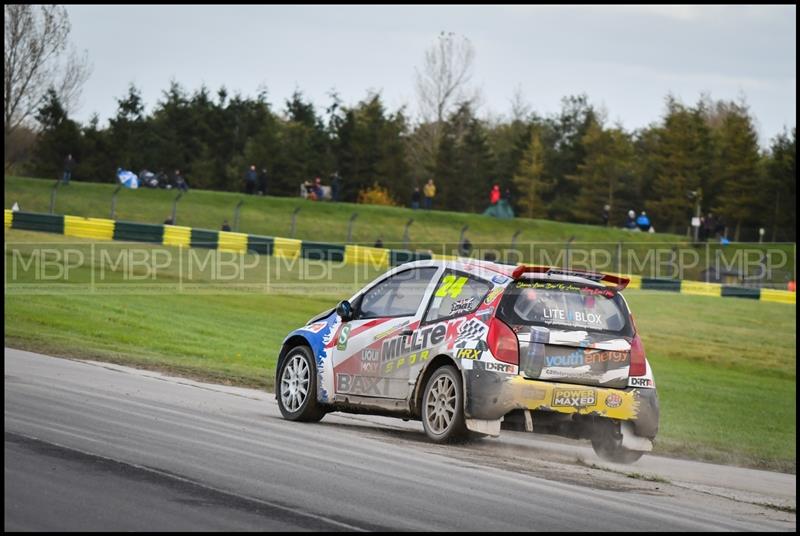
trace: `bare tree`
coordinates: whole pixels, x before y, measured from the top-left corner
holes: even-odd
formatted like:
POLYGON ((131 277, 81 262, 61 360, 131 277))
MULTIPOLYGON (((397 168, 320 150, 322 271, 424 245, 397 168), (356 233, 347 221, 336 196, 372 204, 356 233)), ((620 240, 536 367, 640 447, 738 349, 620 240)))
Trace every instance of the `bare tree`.
POLYGON ((469 40, 465 37, 459 37, 452 33, 441 32, 436 43, 426 51, 424 65, 422 70, 416 69, 416 84, 422 120, 442 122, 453 103, 470 99, 466 94, 466 88, 472 76, 472 70, 475 54, 474 48, 469 40))
POLYGON ((67 110, 75 106, 83 85, 90 75, 91 68, 86 55, 78 55, 74 48, 68 50, 68 38, 71 28, 67 11, 63 6, 51 5, 4 5, 5 36, 4 57, 4 128, 5 148, 7 157, 9 139, 16 129, 25 123, 41 104, 48 89, 53 87, 67 110))

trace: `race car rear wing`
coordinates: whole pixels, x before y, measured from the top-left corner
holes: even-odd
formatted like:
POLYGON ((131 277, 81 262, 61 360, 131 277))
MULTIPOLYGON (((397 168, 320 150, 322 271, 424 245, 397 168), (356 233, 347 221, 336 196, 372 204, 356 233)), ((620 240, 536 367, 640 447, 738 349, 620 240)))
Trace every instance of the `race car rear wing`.
POLYGON ((607 283, 613 285, 612 290, 616 292, 622 291, 629 283, 631 279, 614 275, 580 270, 558 268, 547 266, 538 266, 520 265, 512 272, 512 278, 516 280, 521 278, 525 274, 532 273, 536 273, 548 275, 555 275, 579 277, 602 283, 607 283))

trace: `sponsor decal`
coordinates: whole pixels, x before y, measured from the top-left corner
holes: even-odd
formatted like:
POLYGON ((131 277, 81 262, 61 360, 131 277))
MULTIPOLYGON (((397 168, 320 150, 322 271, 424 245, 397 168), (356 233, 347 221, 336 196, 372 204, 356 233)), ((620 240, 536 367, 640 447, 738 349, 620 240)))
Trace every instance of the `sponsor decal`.
POLYGON ((474 298, 470 297, 471 298, 464 298, 456 301, 451 304, 450 315, 469 312, 473 308, 474 298))
POLYGON ((388 361, 404 354, 409 354, 427 347, 436 346, 444 341, 447 329, 443 323, 435 326, 414 331, 412 336, 400 336, 389 339, 383 342, 381 355, 383 361, 388 361))
POLYGON ((610 289, 605 288, 583 287, 581 289, 581 293, 592 295, 600 295, 607 298, 614 298, 615 292, 610 289))
POLYGON ((577 349, 569 354, 561 355, 547 356, 545 359, 545 363, 547 367, 579 366, 584 365, 584 351, 581 349, 577 349))
POLYGON ((458 350, 456 357, 460 359, 468 359, 475 360, 480 359, 481 350, 477 348, 463 348, 458 350))
POLYGON ((565 320, 577 322, 585 324, 595 324, 602 325, 602 318, 600 314, 580 311, 576 311, 572 312, 554 308, 545 308, 543 314, 545 322, 550 321, 565 320))
POLYGON ((451 275, 446 275, 434 295, 436 297, 444 297, 449 296, 453 298, 457 298, 461 294, 463 287, 467 280, 467 276, 458 277, 451 275))
POLYGON ((623 351, 599 350, 601 351, 587 351, 584 356, 584 363, 589 364, 608 362, 621 363, 627 360, 628 353, 623 351))
POLYGON ((352 326, 348 324, 343 327, 338 339, 337 344, 337 350, 342 351, 346 349, 350 331, 352 326))
POLYGON ((491 362, 487 362, 483 364, 486 371, 493 371, 511 374, 517 374, 517 366, 509 364, 491 362))
POLYGON ((389 362, 384 365, 383 374, 389 374, 397 370, 407 366, 409 367, 427 360, 430 355, 430 350, 423 350, 423 351, 405 356, 389 362))
POLYGON ((460 326, 455 343, 457 347, 463 348, 465 346, 467 341, 478 339, 482 338, 488 330, 488 326, 484 323, 474 318, 472 318, 460 326))
POLYGON ((340 372, 337 376, 337 392, 371 396, 369 395, 382 396, 387 390, 387 382, 386 378, 345 374, 340 372))
POLYGON ((654 385, 652 380, 648 378, 640 377, 631 377, 629 381, 629 385, 635 387, 653 387, 654 385))
POLYGON ((492 277, 492 282, 496 284, 503 284, 507 282, 508 278, 504 276, 500 275, 496 275, 492 277))
POLYGON ((592 390, 564 389, 554 389, 553 394, 553 400, 552 405, 558 407, 579 407, 592 406, 596 404, 596 391, 592 390))
POLYGON ((607 407, 611 408, 615 408, 619 407, 622 403, 622 398, 619 394, 611 393, 606 398, 605 403, 607 407))
POLYGON ((380 367, 380 349, 372 349, 368 348, 363 350, 361 356, 361 371, 367 373, 377 373, 380 367))
POLYGON ((381 339, 389 335, 393 332, 406 326, 410 323, 410 320, 407 320, 402 323, 391 328, 376 335, 373 339, 373 341, 381 339))
POLYGON ((487 296, 484 301, 485 304, 490 304, 496 299, 498 295, 502 293, 504 289, 503 287, 496 287, 491 290, 487 296))
POLYGON ((313 333, 317 333, 326 327, 327 323, 327 321, 320 321, 322 322, 317 322, 303 327, 301 329, 313 332, 313 333))

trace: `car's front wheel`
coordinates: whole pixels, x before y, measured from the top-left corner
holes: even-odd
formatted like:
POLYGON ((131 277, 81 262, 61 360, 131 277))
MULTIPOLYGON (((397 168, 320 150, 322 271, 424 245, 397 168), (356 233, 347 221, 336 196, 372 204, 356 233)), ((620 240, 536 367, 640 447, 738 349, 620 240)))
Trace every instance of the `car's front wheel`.
POLYGON ((592 445, 595 452, 600 458, 608 462, 624 464, 630 464, 635 462, 643 456, 644 452, 640 451, 632 450, 622 446, 622 435, 618 428, 614 426, 604 426, 598 430, 591 440, 592 445))
POLYGON ((278 376, 279 380, 277 401, 281 413, 285 419, 294 421, 317 422, 326 414, 317 401, 316 392, 316 372, 314 360, 310 349, 305 346, 298 346, 290 350, 282 362, 278 376))
POLYGON ((451 366, 444 366, 436 370, 428 380, 423 394, 422 415, 423 426, 428 437, 439 443, 464 440, 467 436, 467 430, 465 422, 462 383, 459 371, 451 366))

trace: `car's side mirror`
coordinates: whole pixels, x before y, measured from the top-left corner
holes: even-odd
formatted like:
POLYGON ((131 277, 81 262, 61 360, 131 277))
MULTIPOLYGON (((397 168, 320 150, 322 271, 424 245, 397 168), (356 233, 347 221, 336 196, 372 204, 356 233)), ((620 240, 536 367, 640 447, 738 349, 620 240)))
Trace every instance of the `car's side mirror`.
POLYGON ((347 322, 353 319, 353 308, 350 302, 346 300, 342 300, 337 306, 336 309, 336 313, 341 317, 344 322, 347 322))

